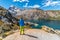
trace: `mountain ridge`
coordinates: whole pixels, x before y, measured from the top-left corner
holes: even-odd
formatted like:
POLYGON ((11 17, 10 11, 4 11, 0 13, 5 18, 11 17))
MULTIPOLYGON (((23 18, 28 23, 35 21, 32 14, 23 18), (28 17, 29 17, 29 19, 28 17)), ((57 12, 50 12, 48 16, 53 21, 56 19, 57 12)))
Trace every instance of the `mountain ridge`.
POLYGON ((28 9, 24 8, 26 9, 21 9, 14 6, 10 7, 8 8, 10 9, 6 9, 0 6, 0 8, 3 8, 0 10, 4 9, 3 12, 4 10, 8 12, 9 11, 13 16, 19 19, 21 17, 18 16, 22 16, 21 15, 27 19, 30 19, 28 20, 33 19, 43 19, 54 20, 58 20, 56 19, 60 20, 59 18, 60 16, 60 10, 49 10, 45 11, 41 9, 36 8, 28 9), (19 18, 18 18, 18 17, 19 17, 19 18))

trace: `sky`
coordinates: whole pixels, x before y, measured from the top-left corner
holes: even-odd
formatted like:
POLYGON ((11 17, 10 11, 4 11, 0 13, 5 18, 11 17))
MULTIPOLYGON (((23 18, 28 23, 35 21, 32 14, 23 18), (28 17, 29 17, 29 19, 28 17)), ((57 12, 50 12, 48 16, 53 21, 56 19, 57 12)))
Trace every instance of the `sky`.
POLYGON ((0 0, 0 6, 1 6, 7 9, 12 5, 16 6, 14 7, 23 8, 38 8, 44 10, 60 10, 60 0, 0 0))

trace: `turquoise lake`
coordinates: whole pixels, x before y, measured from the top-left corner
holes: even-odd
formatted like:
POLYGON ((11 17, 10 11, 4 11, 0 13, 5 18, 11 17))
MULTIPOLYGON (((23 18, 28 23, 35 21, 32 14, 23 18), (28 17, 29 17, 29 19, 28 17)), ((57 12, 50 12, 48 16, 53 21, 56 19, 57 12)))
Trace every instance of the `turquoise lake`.
POLYGON ((55 29, 59 29, 60 31, 60 21, 58 20, 29 20, 30 22, 37 23, 39 25, 37 26, 32 25, 31 27, 34 28, 41 28, 42 25, 46 25, 47 26, 55 29))

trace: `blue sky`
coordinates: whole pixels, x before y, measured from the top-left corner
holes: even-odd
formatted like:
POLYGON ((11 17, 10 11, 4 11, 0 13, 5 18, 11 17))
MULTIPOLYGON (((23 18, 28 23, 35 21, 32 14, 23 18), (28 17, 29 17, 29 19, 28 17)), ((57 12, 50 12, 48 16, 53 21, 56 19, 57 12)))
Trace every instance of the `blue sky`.
POLYGON ((60 0, 0 0, 0 6, 2 6, 7 9, 12 5, 13 5, 19 8, 39 8, 45 10, 60 10, 60 0))

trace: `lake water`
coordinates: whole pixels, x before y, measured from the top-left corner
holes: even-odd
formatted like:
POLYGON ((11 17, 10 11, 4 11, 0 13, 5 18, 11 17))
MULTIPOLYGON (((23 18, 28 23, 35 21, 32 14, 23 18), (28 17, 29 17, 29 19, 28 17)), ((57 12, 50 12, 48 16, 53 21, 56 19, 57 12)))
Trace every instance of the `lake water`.
POLYGON ((29 20, 30 22, 37 23, 39 25, 37 26, 32 25, 31 27, 34 28, 41 28, 42 25, 46 25, 47 26, 55 29, 59 29, 60 31, 60 21, 54 20, 50 21, 52 20, 29 20))

